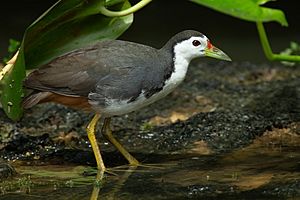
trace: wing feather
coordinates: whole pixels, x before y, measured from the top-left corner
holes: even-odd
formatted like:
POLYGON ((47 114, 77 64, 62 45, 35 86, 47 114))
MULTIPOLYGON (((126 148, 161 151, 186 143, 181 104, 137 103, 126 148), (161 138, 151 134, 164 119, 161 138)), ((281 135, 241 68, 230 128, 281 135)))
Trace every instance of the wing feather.
POLYGON ((134 98, 142 92, 154 87, 153 85, 163 86, 164 80, 164 69, 163 64, 165 61, 160 59, 157 49, 152 48, 144 45, 117 40, 113 41, 103 41, 71 52, 57 58, 29 74, 24 83, 25 87, 40 91, 56 93, 61 95, 79 97, 89 97, 90 93, 96 94, 97 98, 91 100, 98 101, 104 98, 119 98, 130 99, 134 98))

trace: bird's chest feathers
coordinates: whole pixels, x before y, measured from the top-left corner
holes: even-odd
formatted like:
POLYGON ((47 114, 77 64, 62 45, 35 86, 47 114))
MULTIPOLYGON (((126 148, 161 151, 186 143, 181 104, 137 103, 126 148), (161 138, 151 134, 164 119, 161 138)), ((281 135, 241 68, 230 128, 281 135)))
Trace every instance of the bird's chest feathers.
POLYGON ((190 62, 183 57, 181 56, 176 56, 176 54, 175 53, 174 64, 174 70, 170 77, 165 83, 164 90, 166 90, 166 91, 175 89, 184 79, 186 75, 189 63, 190 62))

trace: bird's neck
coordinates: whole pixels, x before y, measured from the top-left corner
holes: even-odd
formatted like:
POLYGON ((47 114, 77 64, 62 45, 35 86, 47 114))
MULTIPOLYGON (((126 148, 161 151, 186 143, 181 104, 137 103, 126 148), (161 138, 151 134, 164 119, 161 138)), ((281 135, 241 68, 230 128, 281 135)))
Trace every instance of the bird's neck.
POLYGON ((175 83, 180 82, 179 83, 183 81, 186 75, 189 64, 191 60, 192 59, 186 59, 189 57, 184 54, 186 53, 181 51, 183 50, 179 48, 170 40, 158 51, 160 51, 160 55, 163 55, 163 60, 164 60, 166 64, 165 77, 166 80, 173 78, 177 82, 175 83))
POLYGON ((168 49, 165 48, 160 50, 164 58, 166 68, 165 69, 165 89, 172 91, 173 90, 183 81, 186 75, 189 63, 189 60, 185 59, 180 53, 176 52, 176 50, 172 48, 173 49, 168 48, 168 49))
POLYGON ((187 71, 190 61, 191 60, 186 59, 182 54, 176 51, 176 49, 174 49, 174 54, 173 61, 174 71, 171 76, 170 79, 171 79, 177 84, 181 83, 184 79, 186 75, 187 71))

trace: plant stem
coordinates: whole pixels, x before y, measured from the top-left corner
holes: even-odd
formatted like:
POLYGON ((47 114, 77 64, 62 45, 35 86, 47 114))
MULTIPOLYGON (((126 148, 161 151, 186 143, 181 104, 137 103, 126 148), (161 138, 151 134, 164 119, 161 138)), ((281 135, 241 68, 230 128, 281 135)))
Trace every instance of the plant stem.
POLYGON ((101 6, 99 12, 100 10, 100 13, 108 17, 119 17, 128 15, 133 13, 137 11, 145 6, 153 0, 141 0, 140 2, 129 8, 125 10, 119 11, 114 11, 108 10, 105 6, 101 6))
POLYGON ((262 22, 256 22, 257 28, 262 46, 262 47, 267 58, 272 61, 285 61, 296 62, 300 62, 300 56, 298 55, 293 55, 275 54, 273 53, 269 43, 268 38, 267 36, 262 22))

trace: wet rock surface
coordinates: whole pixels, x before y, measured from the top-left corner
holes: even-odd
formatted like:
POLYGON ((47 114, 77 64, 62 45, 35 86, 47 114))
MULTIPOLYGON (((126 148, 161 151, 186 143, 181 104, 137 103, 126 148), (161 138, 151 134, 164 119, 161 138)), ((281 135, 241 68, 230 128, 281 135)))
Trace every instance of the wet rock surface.
POLYGON ((9 164, 4 162, 2 164, 0 161, 0 180, 6 179, 15 175, 16 175, 16 172, 13 166, 9 164))
MULTIPOLYGON (((134 190, 138 180, 143 180, 140 184, 151 190, 156 191, 157 199, 174 194, 179 195, 172 198, 199 199, 197 198, 215 199, 221 197, 251 199, 274 199, 300 196, 299 185, 300 178, 299 163, 294 160, 299 158, 300 134, 300 66, 288 67, 277 63, 256 65, 250 63, 200 62, 195 61, 190 67, 186 80, 179 88, 166 98, 137 112, 113 119, 112 126, 115 136, 140 160, 147 163, 176 162, 176 165, 183 167, 147 175, 134 172, 122 190, 134 194, 138 194, 134 190), (212 169, 221 174, 226 170, 226 163, 229 159, 232 165, 240 166, 238 162, 227 157, 250 159, 258 172, 249 178, 239 179, 236 184, 216 180, 212 182, 198 181, 191 181, 186 184, 173 182, 173 177, 181 177, 177 174, 184 170, 195 172, 194 177, 200 171, 212 169), (260 156, 265 156, 271 160, 275 159, 274 163, 267 166, 273 172, 260 174, 264 169, 258 168, 263 160, 260 156), (281 148, 281 152, 260 154, 254 150, 266 147, 281 148), (291 165, 282 165, 281 174, 289 174, 289 178, 283 175, 279 177, 274 175, 273 171, 282 161, 291 165), (257 140, 264 141, 253 148, 257 140), (239 151, 250 148, 250 151, 239 151), (189 160, 197 160, 196 164, 189 160), (162 176, 168 176, 165 180, 162 176), (163 182, 158 183, 158 179, 163 182)), ((52 104, 44 104, 27 111, 20 122, 14 123, 5 117, 4 113, 0 109, 0 129, 1 133, 0 156, 6 161, 22 161, 29 165, 88 165, 95 166, 94 158, 90 148, 85 131, 85 126, 93 115, 52 104)), ((124 160, 99 133, 98 135, 105 162, 109 167, 127 164, 124 160)), ((245 167, 241 167, 237 173, 244 173, 245 167)), ((235 174, 234 169, 228 173, 235 174)), ((192 178, 184 174, 184 178, 192 178)), ((145 189, 145 194, 151 192, 145 189)), ((245 166, 251 165, 247 162, 245 166)))

